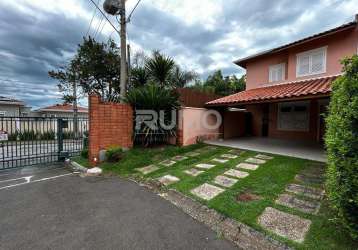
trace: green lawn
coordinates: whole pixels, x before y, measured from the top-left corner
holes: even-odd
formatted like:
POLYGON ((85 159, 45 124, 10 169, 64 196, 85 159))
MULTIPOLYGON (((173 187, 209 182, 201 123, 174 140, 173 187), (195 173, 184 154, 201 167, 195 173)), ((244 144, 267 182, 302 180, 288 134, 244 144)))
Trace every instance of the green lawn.
POLYGON ((288 244, 289 245, 298 249, 357 249, 358 244, 353 242, 345 231, 334 223, 333 216, 328 206, 327 201, 323 201, 320 211, 318 215, 308 215, 286 207, 275 204, 275 200, 279 194, 283 193, 287 184, 294 182, 295 175, 304 169, 317 167, 317 163, 310 161, 289 157, 274 155, 274 159, 270 160, 255 171, 244 170, 251 173, 248 177, 241 179, 233 186, 215 198, 207 202, 198 198, 190 193, 190 190, 206 182, 211 183, 216 176, 221 174, 227 170, 233 168, 239 163, 250 157, 255 156, 257 152, 246 151, 237 158, 223 164, 216 163, 215 167, 196 177, 192 177, 184 173, 184 170, 192 168, 195 164, 202 163, 209 163, 212 158, 218 157, 222 154, 228 152, 229 148, 223 147, 218 147, 214 150, 208 151, 196 157, 189 157, 189 159, 179 162, 170 167, 162 167, 157 171, 144 176, 137 172, 135 169, 152 164, 156 164, 171 157, 205 147, 206 145, 200 144, 187 147, 179 147, 169 146, 164 148, 148 149, 136 148, 127 152, 123 160, 116 164, 105 163, 101 165, 105 172, 111 172, 121 176, 138 178, 151 179, 157 178, 167 174, 173 175, 180 178, 180 182, 174 184, 168 187, 177 190, 199 201, 229 217, 233 218, 288 244), (304 218, 310 219, 312 223, 310 230, 303 244, 296 243, 270 233, 262 228, 257 222, 257 218, 263 211, 268 206, 297 215, 304 218), (236 202, 236 196, 243 192, 249 192, 261 196, 260 200, 248 202, 236 202))

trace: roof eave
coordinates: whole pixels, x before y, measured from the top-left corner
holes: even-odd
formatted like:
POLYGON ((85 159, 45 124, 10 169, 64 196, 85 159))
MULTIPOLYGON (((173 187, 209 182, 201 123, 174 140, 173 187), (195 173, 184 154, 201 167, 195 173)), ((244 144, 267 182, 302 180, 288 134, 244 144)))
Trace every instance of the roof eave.
POLYGON ((328 31, 319 33, 315 35, 310 36, 285 45, 280 46, 273 49, 268 50, 260 52, 250 56, 236 60, 234 61, 234 65, 235 64, 246 69, 246 65, 248 61, 255 59, 259 57, 273 53, 281 52, 281 51, 313 41, 314 40, 321 39, 319 38, 325 37, 353 28, 357 25, 357 21, 353 21, 353 22, 348 23, 343 27, 335 29, 332 29, 328 31))
POLYGON ((216 107, 233 107, 243 105, 259 104, 266 103, 271 103, 287 101, 307 100, 308 99, 317 99, 330 97, 331 91, 328 91, 330 92, 316 94, 304 95, 296 96, 281 98, 274 98, 259 100, 246 101, 236 102, 231 102, 212 104, 207 104, 204 106, 213 108, 216 107))

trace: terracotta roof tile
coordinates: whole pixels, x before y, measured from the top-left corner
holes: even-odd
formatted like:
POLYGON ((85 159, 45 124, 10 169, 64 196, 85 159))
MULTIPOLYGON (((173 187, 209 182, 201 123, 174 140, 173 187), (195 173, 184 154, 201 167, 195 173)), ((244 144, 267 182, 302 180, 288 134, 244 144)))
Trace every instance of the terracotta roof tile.
POLYGON ((241 92, 228 96, 206 103, 206 105, 213 106, 227 105, 234 104, 241 104, 259 102, 279 99, 283 99, 301 97, 314 95, 327 94, 331 93, 331 83, 339 76, 331 76, 327 77, 324 77, 291 82, 263 87, 249 90, 241 92))
MULTIPOLYGON (((63 111, 72 112, 73 110, 73 105, 69 104, 58 104, 54 105, 46 107, 39 109, 39 111, 63 111)), ((88 112, 88 109, 83 107, 78 106, 78 111, 81 112, 88 112)))

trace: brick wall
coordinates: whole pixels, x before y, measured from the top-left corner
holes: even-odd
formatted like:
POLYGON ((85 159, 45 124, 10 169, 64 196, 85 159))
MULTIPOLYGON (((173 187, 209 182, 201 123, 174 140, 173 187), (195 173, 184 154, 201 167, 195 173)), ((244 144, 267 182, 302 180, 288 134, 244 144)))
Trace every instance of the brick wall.
POLYGON ((110 146, 119 146, 125 148, 133 148, 133 110, 131 106, 126 104, 113 103, 109 102, 103 102, 99 96, 95 95, 91 95, 89 98, 89 158, 92 165, 96 165, 95 158, 98 160, 99 151, 107 148, 110 146))

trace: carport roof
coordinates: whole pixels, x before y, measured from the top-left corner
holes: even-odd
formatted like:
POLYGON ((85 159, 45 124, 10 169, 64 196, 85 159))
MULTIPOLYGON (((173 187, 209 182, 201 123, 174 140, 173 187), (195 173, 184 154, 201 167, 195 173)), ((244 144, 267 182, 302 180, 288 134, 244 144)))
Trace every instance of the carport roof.
POLYGON ((337 75, 333 76, 329 76, 311 79, 307 79, 298 81, 290 82, 252 89, 244 91, 228 96, 206 103, 207 106, 233 106, 242 104, 246 104, 266 102, 271 102, 277 100, 301 99, 305 99, 309 98, 329 96, 331 89, 331 83, 339 76, 337 75))

